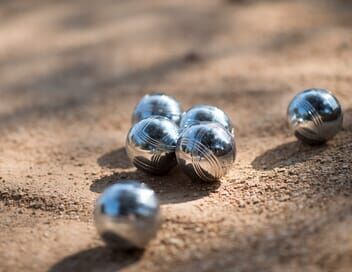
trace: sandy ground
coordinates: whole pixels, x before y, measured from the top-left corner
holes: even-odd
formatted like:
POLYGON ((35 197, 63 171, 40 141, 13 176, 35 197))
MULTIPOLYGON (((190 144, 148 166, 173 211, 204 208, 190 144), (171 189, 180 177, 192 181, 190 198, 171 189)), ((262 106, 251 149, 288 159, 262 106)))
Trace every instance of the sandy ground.
POLYGON ((0 271, 313 271, 352 271, 352 179, 352 2, 347 0, 269 1, 163 1, 9 1, 0 1, 0 271), (160 90, 177 97, 186 109, 194 104, 207 103, 223 108, 232 118, 236 126, 238 157, 228 177, 215 184, 194 184, 177 170, 165 177, 152 177, 136 170, 129 162, 124 151, 124 141, 129 128, 132 109, 144 93, 160 90), (118 179, 140 179, 155 189, 161 199, 164 222, 157 236, 143 252, 113 252, 106 248, 97 235, 92 218, 92 210, 96 199, 105 187, 118 179), (291 134, 285 122, 286 106, 296 92, 312 86, 329 88, 336 93, 345 111, 344 130, 325 146, 311 147, 300 144, 291 134))

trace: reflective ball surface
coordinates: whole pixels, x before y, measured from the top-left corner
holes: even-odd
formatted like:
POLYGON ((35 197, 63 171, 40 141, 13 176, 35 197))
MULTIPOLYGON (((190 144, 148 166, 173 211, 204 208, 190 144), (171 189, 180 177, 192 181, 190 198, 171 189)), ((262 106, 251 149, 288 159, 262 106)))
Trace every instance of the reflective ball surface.
POLYGON ((135 166, 141 170, 153 174, 160 175, 165 174, 171 170, 177 163, 175 155, 176 144, 179 136, 178 127, 173 121, 160 116, 154 116, 142 120, 133 126, 127 135, 126 146, 127 155, 135 166))
POLYGON ((343 114, 340 103, 332 93, 324 89, 308 89, 296 95, 289 105, 287 112, 289 125, 297 138, 309 144, 320 144, 325 142, 335 136, 342 127, 343 119, 343 114))
POLYGON ((151 116, 162 116, 173 121, 177 124, 179 123, 181 117, 182 111, 180 104, 177 100, 170 96, 166 95, 162 93, 156 93, 152 94, 148 94, 143 97, 137 105, 134 110, 133 115, 133 124, 151 116))
POLYGON ((181 168, 191 179, 207 181, 215 181, 227 174, 230 168, 235 161, 236 153, 235 139, 231 133, 218 123, 202 123, 200 124, 192 125, 184 130, 177 143, 176 153, 177 161, 181 168))
POLYGON ((135 248, 144 248, 147 244, 155 235, 160 224, 159 202, 154 191, 149 188, 145 185, 136 181, 123 181, 107 188, 98 199, 95 207, 94 216, 96 227, 103 240, 110 246, 114 248, 124 249, 135 248))
POLYGON ((230 133, 234 135, 234 128, 232 123, 229 117, 223 111, 216 107, 208 105, 196 105, 183 114, 181 118, 180 124, 180 128, 182 131, 187 128, 195 124, 198 124, 202 122, 214 122, 220 124, 227 129, 230 133))

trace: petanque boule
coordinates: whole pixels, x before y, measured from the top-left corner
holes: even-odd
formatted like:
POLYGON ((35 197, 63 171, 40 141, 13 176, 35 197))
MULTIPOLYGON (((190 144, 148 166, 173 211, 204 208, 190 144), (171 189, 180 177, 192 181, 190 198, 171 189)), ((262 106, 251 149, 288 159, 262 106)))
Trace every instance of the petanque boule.
POLYGON ((98 232, 107 245, 116 249, 121 249, 144 248, 148 243, 156 234, 161 222, 160 217, 160 212, 159 203, 157 198, 155 192, 144 184, 137 181, 122 181, 107 188, 98 199, 95 207, 94 216, 95 222, 98 232))
POLYGON ((180 127, 181 131, 185 130, 186 128, 196 124, 199 124, 203 122, 213 122, 217 123, 221 125, 227 129, 234 136, 234 128, 232 122, 226 113, 220 109, 214 106, 208 105, 197 105, 192 107, 188 110, 182 115, 180 123, 180 127))
POLYGON ((176 144, 179 137, 179 130, 176 124, 172 121, 164 117, 158 116, 153 116, 142 120, 134 125, 130 130, 127 136, 126 143, 126 148, 127 154, 132 163, 139 169, 152 174, 161 175, 168 173, 171 169, 175 167, 177 163, 175 155, 176 144))
POLYGON ((288 106, 287 115, 289 125, 295 136, 302 141, 309 144, 322 144, 335 136, 339 132, 342 127, 343 119, 343 114, 341 106, 338 100, 330 91, 323 89, 307 89, 296 95, 288 106))
POLYGON ((179 102, 174 98, 165 94, 161 93, 151 93, 153 94, 148 94, 142 97, 142 98, 137 105, 134 110, 132 120, 133 124, 138 122, 151 116, 162 116, 173 121, 177 124, 179 124, 182 112, 181 106, 179 102))
POLYGON ((236 159, 236 148, 235 139, 233 135, 221 125, 217 123, 203 122, 203 123, 190 126, 183 131, 177 143, 176 154, 178 163, 183 171, 193 180, 215 181, 226 175, 236 159))

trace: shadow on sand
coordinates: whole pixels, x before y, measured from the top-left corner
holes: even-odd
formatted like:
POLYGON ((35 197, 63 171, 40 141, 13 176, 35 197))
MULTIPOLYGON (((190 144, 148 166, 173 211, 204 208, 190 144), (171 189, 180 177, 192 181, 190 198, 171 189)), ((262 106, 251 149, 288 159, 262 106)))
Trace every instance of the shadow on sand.
POLYGON ((48 272, 53 272, 74 271, 78 272, 82 271, 86 272, 93 271, 104 271, 108 272, 117 271, 134 263, 138 261, 143 255, 143 251, 139 250, 119 251, 115 251, 107 247, 97 247, 90 249, 81 251, 77 253, 64 258, 53 266, 48 272))
POLYGON ((326 150, 327 146, 328 145, 312 146, 303 143, 299 141, 295 141, 280 145, 263 153, 263 154, 255 158, 251 163, 253 167, 257 170, 271 170, 275 168, 281 168, 297 164, 298 163, 304 162, 326 150))
POLYGON ((93 181, 90 187, 90 190, 97 193, 101 193, 109 186, 122 180, 138 180, 142 181, 155 190, 159 197, 161 204, 186 202, 204 197, 217 190, 220 186, 220 182, 215 182, 209 183, 193 181, 186 176, 177 168, 176 168, 167 175, 163 176, 158 176, 156 177, 145 173, 139 170, 125 171, 117 172, 113 174, 93 181))
POLYGON ((124 146, 120 148, 116 149, 104 154, 100 157, 99 157, 97 161, 98 163, 101 167, 105 167, 111 169, 118 168, 127 169, 131 167, 132 167, 132 165, 129 160, 128 158, 124 146))

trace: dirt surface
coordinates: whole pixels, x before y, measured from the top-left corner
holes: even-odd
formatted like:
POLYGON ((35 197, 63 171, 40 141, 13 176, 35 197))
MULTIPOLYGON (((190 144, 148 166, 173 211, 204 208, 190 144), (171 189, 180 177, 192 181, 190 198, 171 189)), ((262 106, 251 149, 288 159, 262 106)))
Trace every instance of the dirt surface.
POLYGON ((352 2, 347 0, 269 1, 163 1, 11 1, 0 2, 0 232, 0 271, 281 271, 351 271, 352 267, 352 33, 352 2), (129 162, 124 152, 124 141, 131 122, 131 111, 142 95, 152 91, 164 91, 180 100, 185 110, 193 104, 208 103, 224 109, 234 121, 237 135, 238 158, 228 176, 219 183, 209 184, 192 183, 178 169, 164 177, 153 177, 136 170, 129 162), (106 248, 97 235, 92 218, 92 210, 96 199, 104 188, 118 179, 140 179, 155 189, 161 199, 164 221, 159 233, 143 252, 114 252, 106 248), (328 144, 318 147, 309 147, 297 142, 288 129, 285 120, 286 107, 296 92, 309 87, 322 87, 332 89, 341 101, 345 112, 344 129, 328 144))

